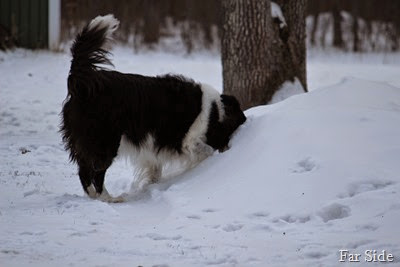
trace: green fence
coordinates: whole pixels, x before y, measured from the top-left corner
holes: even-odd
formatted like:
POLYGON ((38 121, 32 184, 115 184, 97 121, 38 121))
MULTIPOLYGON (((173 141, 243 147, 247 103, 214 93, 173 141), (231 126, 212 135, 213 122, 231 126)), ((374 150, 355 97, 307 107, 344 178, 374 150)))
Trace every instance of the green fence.
POLYGON ((0 24, 8 30, 16 41, 17 45, 21 47, 32 48, 48 48, 48 16, 49 0, 0 0, 0 24))

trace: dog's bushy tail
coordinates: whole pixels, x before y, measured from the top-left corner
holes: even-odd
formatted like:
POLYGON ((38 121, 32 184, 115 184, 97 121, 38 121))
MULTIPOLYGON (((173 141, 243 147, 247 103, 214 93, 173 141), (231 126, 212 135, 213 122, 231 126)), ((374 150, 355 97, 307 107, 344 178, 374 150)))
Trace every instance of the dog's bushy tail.
POLYGON ((107 47, 112 38, 112 34, 119 27, 119 21, 111 14, 105 16, 99 16, 95 18, 88 24, 84 28, 77 36, 71 48, 72 59, 70 72, 68 79, 68 91, 71 96, 89 96, 95 94, 95 91, 99 89, 99 82, 95 72, 102 68, 96 64, 113 65, 107 57, 109 53, 107 47))

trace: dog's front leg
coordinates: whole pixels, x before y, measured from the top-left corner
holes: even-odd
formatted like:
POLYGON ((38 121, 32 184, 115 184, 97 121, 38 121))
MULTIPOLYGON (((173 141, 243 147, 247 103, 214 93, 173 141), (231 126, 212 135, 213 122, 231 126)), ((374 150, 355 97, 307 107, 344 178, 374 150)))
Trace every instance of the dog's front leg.
POLYGON ((214 149, 212 147, 200 140, 194 143, 194 145, 190 151, 191 155, 192 166, 194 166, 213 154, 214 153, 214 149))
POLYGON ((157 183, 161 177, 162 173, 162 167, 160 165, 156 164, 149 167, 148 168, 148 178, 150 183, 157 183))
POLYGON ((134 192, 143 190, 147 185, 158 182, 162 175, 162 166, 156 163, 147 163, 138 167, 138 170, 136 176, 136 181, 138 182, 132 183, 131 189, 131 192, 134 192))

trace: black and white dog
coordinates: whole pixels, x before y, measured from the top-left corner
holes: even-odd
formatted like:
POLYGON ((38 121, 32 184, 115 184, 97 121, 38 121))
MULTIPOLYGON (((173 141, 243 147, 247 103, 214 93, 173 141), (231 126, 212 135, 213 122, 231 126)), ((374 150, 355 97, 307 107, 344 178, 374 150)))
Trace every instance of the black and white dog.
POLYGON ((98 198, 104 201, 113 202, 123 201, 123 198, 114 198, 110 196, 104 186, 105 173, 115 157, 124 150, 128 150, 148 183, 154 183, 161 177, 164 164, 175 159, 182 160, 194 166, 217 150, 223 151, 227 148, 231 135, 246 119, 237 100, 233 96, 221 95, 212 87, 192 81, 183 77, 170 75, 153 77, 122 73, 101 68, 98 64, 112 64, 107 57, 108 53, 107 48, 112 34, 118 27, 119 21, 111 15, 96 17, 78 34, 71 48, 72 59, 68 82, 68 94, 62 110, 62 123, 60 128, 66 148, 70 153, 70 159, 78 164, 80 180, 84 190, 91 198, 98 198))

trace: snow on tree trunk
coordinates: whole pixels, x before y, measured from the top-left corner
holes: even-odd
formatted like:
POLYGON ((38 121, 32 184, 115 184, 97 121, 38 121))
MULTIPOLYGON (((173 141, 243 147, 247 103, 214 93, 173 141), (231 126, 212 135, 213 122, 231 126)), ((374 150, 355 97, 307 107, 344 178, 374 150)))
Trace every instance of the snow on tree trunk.
POLYGON ((273 9, 271 11, 271 1, 267 0, 222 0, 222 57, 224 88, 224 93, 235 95, 241 103, 244 109, 257 105, 269 103, 276 91, 287 81, 294 81, 297 76, 303 88, 307 92, 306 77, 305 18, 306 0, 286 0, 276 1, 272 5, 273 9))

